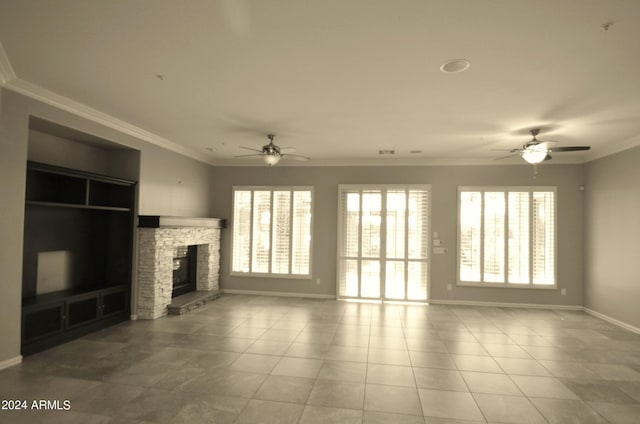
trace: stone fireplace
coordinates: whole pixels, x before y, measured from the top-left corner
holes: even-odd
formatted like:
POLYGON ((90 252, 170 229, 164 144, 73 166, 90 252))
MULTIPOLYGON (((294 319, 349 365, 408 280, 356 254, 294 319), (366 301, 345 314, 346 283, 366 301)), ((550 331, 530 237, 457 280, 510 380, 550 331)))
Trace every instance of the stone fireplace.
POLYGON ((196 261, 196 291, 217 293, 219 289, 220 237, 225 220, 210 218, 192 218, 153 216, 139 216, 138 229, 138 294, 137 317, 141 319, 155 319, 167 314, 167 307, 172 303, 174 259, 174 253, 179 246, 197 246, 196 261))

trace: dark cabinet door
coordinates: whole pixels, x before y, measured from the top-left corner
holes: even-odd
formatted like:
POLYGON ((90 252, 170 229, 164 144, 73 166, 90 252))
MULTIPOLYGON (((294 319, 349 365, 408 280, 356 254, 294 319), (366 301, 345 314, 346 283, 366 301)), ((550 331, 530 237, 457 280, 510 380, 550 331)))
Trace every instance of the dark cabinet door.
POLYGON ((72 328, 92 322, 99 318, 99 297, 98 293, 94 292, 84 295, 71 297, 67 299, 67 328, 72 328))
POLYGON ((119 287, 121 288, 107 289, 103 290, 101 297, 101 317, 105 318, 110 316, 128 311, 128 298, 127 291, 128 287, 119 287))
POLYGON ((54 303, 41 305, 36 305, 23 308, 22 321, 22 342, 26 343, 38 340, 42 338, 55 335, 63 331, 64 327, 64 321, 65 303, 62 301, 54 303))

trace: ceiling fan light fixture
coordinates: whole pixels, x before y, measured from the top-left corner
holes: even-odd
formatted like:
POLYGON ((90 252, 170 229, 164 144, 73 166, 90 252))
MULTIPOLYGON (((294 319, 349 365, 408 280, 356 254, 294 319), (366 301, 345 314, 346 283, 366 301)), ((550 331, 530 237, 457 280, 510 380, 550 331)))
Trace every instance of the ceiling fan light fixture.
POLYGON ((263 158, 264 162, 269 166, 273 166, 277 164, 279 162, 280 158, 280 156, 279 155, 271 154, 267 154, 263 156, 263 158))
POLYGON ((547 158, 548 152, 546 148, 539 145, 534 145, 536 146, 531 146, 527 148, 522 151, 522 158, 526 161, 531 164, 538 164, 542 162, 547 158))

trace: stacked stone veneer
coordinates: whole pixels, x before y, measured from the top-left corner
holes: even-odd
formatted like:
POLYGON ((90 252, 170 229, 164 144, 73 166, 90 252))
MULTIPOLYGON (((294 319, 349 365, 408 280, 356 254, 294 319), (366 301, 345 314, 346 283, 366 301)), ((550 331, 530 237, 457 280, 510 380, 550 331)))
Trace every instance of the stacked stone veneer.
POLYGON ((195 227, 182 227, 176 228, 162 227, 160 228, 139 228, 138 298, 137 318, 142 319, 155 319, 167 314, 167 306, 171 303, 173 286, 173 253, 176 246, 197 245, 197 272, 196 289, 200 291, 219 291, 220 238, 221 230, 217 228, 195 227))

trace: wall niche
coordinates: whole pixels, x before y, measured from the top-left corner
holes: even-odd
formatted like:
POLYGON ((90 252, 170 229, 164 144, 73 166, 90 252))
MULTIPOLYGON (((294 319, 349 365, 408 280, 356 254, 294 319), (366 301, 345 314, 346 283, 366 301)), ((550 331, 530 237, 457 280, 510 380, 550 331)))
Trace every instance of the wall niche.
POLYGON ((134 220, 136 209, 136 181, 139 174, 139 152, 85 133, 31 116, 30 121, 25 204, 22 298, 22 354, 27 355, 70 340, 129 318, 132 283, 134 220))

